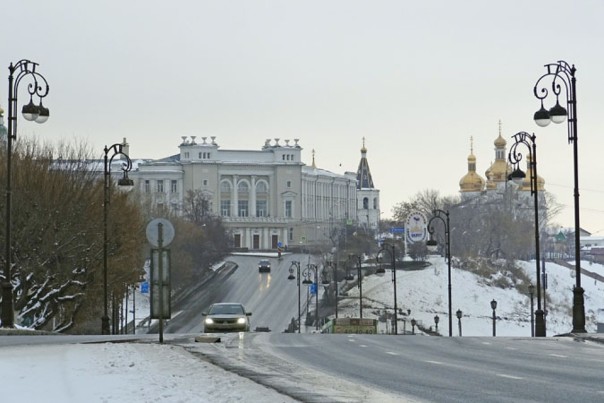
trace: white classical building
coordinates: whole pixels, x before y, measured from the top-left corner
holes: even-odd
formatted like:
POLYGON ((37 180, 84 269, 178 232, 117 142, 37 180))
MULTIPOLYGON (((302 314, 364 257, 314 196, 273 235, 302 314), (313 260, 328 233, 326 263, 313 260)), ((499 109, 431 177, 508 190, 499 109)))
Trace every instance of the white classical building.
POLYGON ((221 150, 214 137, 202 137, 199 143, 195 136, 181 138, 180 153, 163 159, 143 162, 131 174, 144 200, 156 206, 163 206, 178 214, 182 214, 184 200, 189 191, 200 191, 208 203, 210 214, 221 216, 225 227, 233 234, 233 247, 255 249, 275 249, 280 246, 299 246, 324 244, 334 229, 342 225, 366 224, 372 228, 377 228, 379 217, 379 192, 373 186, 366 159, 366 150, 363 144, 361 165, 364 169, 364 173, 347 172, 343 174, 337 174, 316 167, 314 158, 311 166, 306 166, 301 160, 301 147, 298 140, 266 140, 260 150, 221 150))

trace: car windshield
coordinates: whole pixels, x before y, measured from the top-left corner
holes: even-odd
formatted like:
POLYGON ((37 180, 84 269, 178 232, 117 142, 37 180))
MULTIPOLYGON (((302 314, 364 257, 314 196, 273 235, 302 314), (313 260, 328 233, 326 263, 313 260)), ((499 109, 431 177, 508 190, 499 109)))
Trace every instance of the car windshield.
POLYGON ((213 305, 209 312, 210 315, 219 314, 245 314, 243 307, 240 305, 234 304, 231 304, 227 305, 213 305))

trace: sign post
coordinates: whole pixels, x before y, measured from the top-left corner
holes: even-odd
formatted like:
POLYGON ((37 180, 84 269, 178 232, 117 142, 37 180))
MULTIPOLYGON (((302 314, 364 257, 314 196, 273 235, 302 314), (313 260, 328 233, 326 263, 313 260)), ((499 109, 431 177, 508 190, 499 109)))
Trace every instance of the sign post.
POLYGON ((172 242, 174 235, 174 228, 169 220, 159 218, 153 220, 147 225, 146 232, 147 238, 150 243, 158 249, 152 249, 151 258, 151 319, 159 319, 159 342, 163 344, 163 319, 171 317, 170 290, 170 251, 164 248, 172 242), (155 270, 157 264, 158 274, 155 270))

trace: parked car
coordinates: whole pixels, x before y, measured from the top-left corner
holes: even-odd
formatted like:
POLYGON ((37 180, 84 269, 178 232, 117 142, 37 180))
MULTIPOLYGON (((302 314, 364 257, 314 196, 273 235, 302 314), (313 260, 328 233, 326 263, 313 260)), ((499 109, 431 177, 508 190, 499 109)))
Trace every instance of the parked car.
POLYGON ((202 312, 205 317, 204 322, 204 333, 223 332, 248 332, 250 329, 250 322, 249 318, 252 314, 251 312, 247 312, 244 306, 239 303, 215 303, 210 306, 207 312, 202 312))
POLYGON ((270 272, 271 270, 271 265, 270 261, 266 259, 261 259, 258 265, 259 271, 260 272, 270 272))

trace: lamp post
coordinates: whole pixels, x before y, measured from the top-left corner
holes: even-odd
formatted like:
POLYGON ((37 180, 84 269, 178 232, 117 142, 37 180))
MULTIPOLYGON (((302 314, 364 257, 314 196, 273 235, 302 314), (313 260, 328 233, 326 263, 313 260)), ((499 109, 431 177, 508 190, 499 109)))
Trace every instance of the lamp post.
POLYGON ((101 333, 105 335, 110 334, 110 319, 108 313, 108 206, 110 202, 110 175, 111 163, 116 156, 124 157, 126 161, 122 163, 123 176, 118 182, 118 186, 133 186, 133 181, 129 179, 127 173, 132 169, 132 163, 126 152, 125 144, 117 143, 109 147, 105 146, 104 151, 104 192, 103 215, 103 276, 104 298, 104 310, 102 318, 102 324, 101 333))
POLYGON ((381 249, 377 252, 376 260, 378 263, 382 263, 382 255, 386 252, 390 254, 391 259, 392 279, 394 290, 394 335, 398 334, 397 315, 398 315, 397 300, 396 270, 396 263, 395 248, 394 244, 383 243, 381 249))
POLYGON ((335 289, 334 290, 335 296, 334 301, 335 299, 335 316, 336 320, 338 317, 338 289, 337 268, 337 262, 327 261, 327 265, 332 268, 334 285, 335 289))
POLYGON ((451 263, 450 240, 450 226, 449 211, 445 211, 440 209, 435 209, 433 212, 433 216, 428 223, 428 230, 430 235, 430 239, 427 243, 429 247, 435 247, 437 242, 433 240, 432 236, 435 230, 433 224, 432 224, 435 219, 439 219, 443 223, 445 232, 446 252, 446 257, 448 268, 448 308, 449 330, 449 337, 452 337, 452 297, 451 274, 451 263))
POLYGON ((316 303, 315 318, 316 330, 319 330, 319 304, 318 275, 318 266, 314 264, 307 264, 306 268, 304 269, 303 274, 304 280, 301 282, 304 284, 309 285, 313 284, 311 277, 314 271, 314 283, 316 287, 316 296, 315 294, 316 303))
POLYGON ((437 334, 438 332, 439 316, 437 315, 435 315, 434 319, 435 325, 435 330, 437 334))
POLYGON ((493 299, 490 303, 492 310, 492 332, 494 338, 496 335, 496 315, 497 301, 493 299))
POLYGON ((567 130, 569 143, 573 143, 574 189, 575 262, 576 282, 573 291, 573 333, 586 333, 585 322, 584 291, 581 285, 580 227, 579 188, 578 161, 578 142, 576 89, 575 66, 570 66, 566 61, 560 61, 544 65, 548 71, 538 79, 533 90, 535 97, 541 101, 541 108, 534 115, 534 119, 537 125, 544 127, 553 122, 558 124, 564 122, 568 116, 567 130), (550 92, 546 85, 541 85, 541 81, 547 77, 551 77, 551 90, 556 98, 556 105, 548 111, 544 107, 543 102, 550 92), (558 101, 563 87, 565 88, 567 108, 562 107, 558 101))
POLYGON ((459 308, 456 313, 456 315, 458 319, 458 324, 459 336, 462 337, 462 325, 461 320, 462 316, 462 312, 459 308))
POLYGON ((534 300, 533 302, 534 288, 535 288, 531 283, 528 288, 529 289, 530 301, 530 308, 531 316, 530 314, 531 320, 531 337, 535 337, 534 330, 534 314, 533 316, 534 308, 534 300))
POLYGON ((299 334, 301 331, 301 298, 300 275, 300 261, 293 261, 289 269, 289 273, 288 280, 297 279, 298 295, 298 315, 297 319, 298 331, 299 334), (297 274, 298 275, 294 276, 293 271, 295 266, 297 274))
POLYGON ((11 63, 9 67, 8 112, 7 143, 6 217, 5 262, 2 284, 2 301, 1 326, 5 328, 14 328, 13 286, 12 288, 11 222, 12 177, 11 173, 12 161, 12 143, 17 137, 17 120, 16 111, 18 107, 18 90, 21 80, 25 78, 29 79, 28 90, 30 102, 22 107, 22 115, 26 120, 38 123, 44 123, 49 117, 49 110, 43 106, 42 99, 48 95, 49 87, 46 79, 36 71, 37 63, 23 59, 15 64, 11 63), (40 102, 38 106, 33 103, 33 96, 39 97, 40 102))
POLYGON ((540 255, 539 224, 539 207, 537 173, 536 136, 525 132, 519 132, 512 136, 514 143, 510 149, 508 159, 515 169, 508 177, 521 183, 526 174, 519 169, 519 163, 524 156, 517 149, 519 145, 525 145, 528 149, 528 165, 531 195, 534 197, 534 215, 535 237, 535 253, 536 275, 537 303, 537 310, 534 312, 536 325, 534 334, 538 337, 546 337, 546 328, 544 318, 544 313, 541 307, 540 255))
POLYGON ((412 330, 412 334, 415 335, 415 327, 417 323, 415 319, 413 319, 415 318, 411 319, 412 330))
POLYGON ((349 256, 349 260, 353 260, 356 261, 357 269, 357 280, 358 278, 357 284, 359 291, 360 314, 360 317, 362 320, 363 316, 363 308, 362 285, 362 280, 363 280, 361 264, 361 256, 352 254, 350 255, 349 256))

